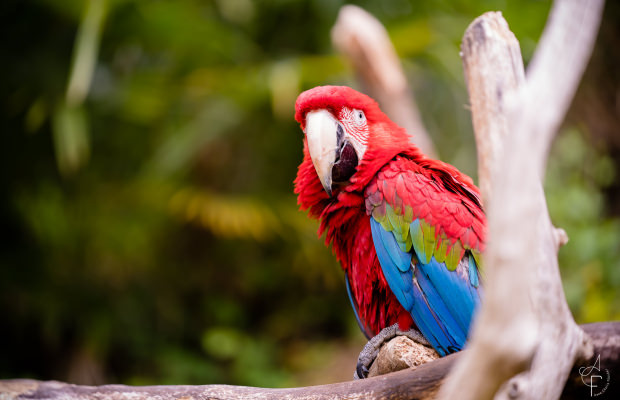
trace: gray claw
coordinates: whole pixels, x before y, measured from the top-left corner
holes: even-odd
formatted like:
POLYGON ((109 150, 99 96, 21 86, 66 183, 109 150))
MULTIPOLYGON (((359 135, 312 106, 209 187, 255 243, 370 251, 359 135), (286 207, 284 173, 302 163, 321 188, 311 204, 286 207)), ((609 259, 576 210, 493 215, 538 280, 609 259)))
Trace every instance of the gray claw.
POLYGON ((406 331, 401 331, 398 326, 398 323, 385 328, 375 336, 369 340, 360 353, 354 375, 354 379, 363 379, 367 377, 370 369, 370 367, 376 358, 382 346, 387 342, 397 336, 404 336, 408 337, 414 341, 423 345, 430 346, 427 340, 423 337, 419 331, 413 329, 406 331))

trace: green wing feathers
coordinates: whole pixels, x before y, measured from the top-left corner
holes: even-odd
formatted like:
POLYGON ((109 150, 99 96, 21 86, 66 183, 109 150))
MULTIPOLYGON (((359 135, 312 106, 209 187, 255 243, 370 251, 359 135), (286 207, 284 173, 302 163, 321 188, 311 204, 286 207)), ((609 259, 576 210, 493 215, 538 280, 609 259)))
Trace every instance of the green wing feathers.
POLYGON ((416 165, 409 165, 405 159, 397 159, 378 173, 376 178, 369 186, 366 192, 366 210, 387 232, 392 232, 402 252, 409 252, 413 249, 418 259, 425 264, 430 263, 432 256, 440 263, 445 263, 447 270, 455 271, 466 251, 470 252, 479 268, 481 259, 480 255, 484 245, 482 238, 484 226, 484 216, 478 204, 474 204, 471 199, 460 195, 442 185, 440 180, 427 171, 416 165), (416 166, 420 171, 415 171, 416 166))

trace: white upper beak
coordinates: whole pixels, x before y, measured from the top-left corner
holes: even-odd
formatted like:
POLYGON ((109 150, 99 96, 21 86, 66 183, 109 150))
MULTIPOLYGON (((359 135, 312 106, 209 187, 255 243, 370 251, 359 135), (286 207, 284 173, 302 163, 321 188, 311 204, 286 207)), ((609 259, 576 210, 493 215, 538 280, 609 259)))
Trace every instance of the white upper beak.
POLYGON ((328 111, 324 109, 311 111, 306 114, 306 135, 309 153, 318 176, 326 192, 331 196, 332 192, 332 169, 337 155, 338 147, 338 122, 334 116, 328 111))

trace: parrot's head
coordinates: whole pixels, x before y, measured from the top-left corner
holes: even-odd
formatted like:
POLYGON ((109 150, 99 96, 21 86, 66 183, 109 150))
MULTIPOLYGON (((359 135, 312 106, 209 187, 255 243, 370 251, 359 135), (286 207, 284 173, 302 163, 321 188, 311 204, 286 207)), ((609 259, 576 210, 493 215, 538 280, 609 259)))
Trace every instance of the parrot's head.
MULTIPOLYGON (((365 167, 373 165, 381 155, 391 158, 410 144, 405 131, 392 122, 379 108, 376 102, 369 97, 346 86, 319 86, 301 93, 297 99, 295 119, 299 122, 305 135, 305 147, 322 185, 326 193, 331 197, 336 187, 344 186, 351 182, 352 178, 356 173, 360 174, 365 167)), ((376 172, 369 170, 367 175, 376 172)))

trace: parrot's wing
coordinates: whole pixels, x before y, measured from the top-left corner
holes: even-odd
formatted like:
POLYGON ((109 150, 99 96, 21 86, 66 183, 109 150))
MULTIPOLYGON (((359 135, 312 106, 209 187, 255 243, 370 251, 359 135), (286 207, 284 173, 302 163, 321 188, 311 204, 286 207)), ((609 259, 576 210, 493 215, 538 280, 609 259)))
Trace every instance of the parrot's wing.
POLYGON ((388 285, 404 308, 408 310, 419 329, 441 356, 459 350, 464 346, 473 314, 479 302, 479 256, 483 245, 484 215, 474 196, 464 187, 462 192, 455 190, 458 181, 440 171, 422 173, 420 167, 403 159, 398 159, 379 172, 366 191, 366 207, 370 215, 371 229, 375 249, 388 285))

